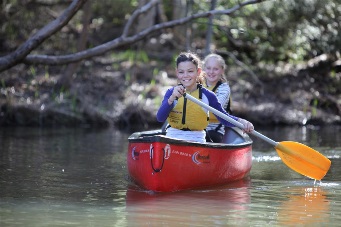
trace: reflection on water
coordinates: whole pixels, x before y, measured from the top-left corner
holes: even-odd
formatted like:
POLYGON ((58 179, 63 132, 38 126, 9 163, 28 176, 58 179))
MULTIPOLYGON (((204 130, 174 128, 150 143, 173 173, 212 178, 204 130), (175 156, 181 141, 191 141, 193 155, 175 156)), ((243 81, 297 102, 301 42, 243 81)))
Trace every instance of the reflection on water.
POLYGON ((322 225, 330 216, 330 203, 326 197, 326 193, 322 187, 316 186, 318 187, 307 187, 291 188, 281 193, 286 193, 288 196, 288 200, 282 203, 279 212, 279 219, 281 224, 288 225, 297 225, 306 226, 319 223, 322 225))
POLYGON ((223 187, 211 189, 179 192, 173 193, 150 193, 134 187, 129 188, 126 195, 126 207, 128 214, 128 223, 134 224, 138 223, 144 226, 148 226, 152 225, 159 226, 164 225, 171 226, 188 225, 211 226, 219 224, 232 224, 245 225, 249 221, 245 218, 248 205, 251 201, 249 185, 251 180, 247 179, 229 184, 223 187), (237 213, 238 214, 234 219, 230 217, 237 213))
POLYGON ((0 226, 149 226, 304 226, 337 226, 341 221, 341 152, 340 127, 299 128, 280 127, 257 130, 277 141, 290 140, 300 142, 314 148, 331 159, 333 165, 321 183, 314 184, 314 181, 303 176, 290 169, 284 164, 270 145, 255 139, 253 147, 253 164, 249 179, 236 182, 219 188, 171 193, 153 193, 144 191, 131 185, 127 178, 126 159, 127 139, 129 134, 110 129, 43 129, 21 128, 0 128, 0 226))

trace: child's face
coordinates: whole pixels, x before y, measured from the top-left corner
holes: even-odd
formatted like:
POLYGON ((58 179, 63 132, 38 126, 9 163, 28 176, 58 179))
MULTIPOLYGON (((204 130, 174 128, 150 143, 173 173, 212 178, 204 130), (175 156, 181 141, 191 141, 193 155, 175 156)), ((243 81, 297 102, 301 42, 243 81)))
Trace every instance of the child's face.
POLYGON ((222 75, 224 72, 223 68, 216 59, 212 58, 209 58, 205 63, 205 68, 204 68, 206 75, 207 82, 211 84, 213 83, 214 84, 220 80, 222 75))
POLYGON ((196 86, 197 81, 196 80, 198 76, 200 73, 201 69, 196 67, 196 65, 189 61, 185 61, 178 64, 177 71, 177 76, 180 82, 187 88, 194 86, 196 86))

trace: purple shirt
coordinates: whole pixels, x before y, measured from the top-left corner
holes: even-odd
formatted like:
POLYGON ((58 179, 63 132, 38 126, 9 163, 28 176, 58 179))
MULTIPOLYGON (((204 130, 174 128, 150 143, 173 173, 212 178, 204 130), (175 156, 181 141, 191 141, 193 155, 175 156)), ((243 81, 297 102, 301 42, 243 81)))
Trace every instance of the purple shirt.
MULTIPOLYGON (((176 102, 174 102, 170 105, 168 104, 168 100, 172 94, 174 87, 167 89, 164 98, 158 111, 156 116, 158 121, 162 122, 166 121, 170 112, 173 108, 174 107, 176 102)), ((206 96, 208 100, 208 105, 221 112, 234 119, 234 120, 238 120, 239 118, 232 115, 230 115, 223 109, 216 96, 213 92, 203 87, 202 88, 202 94, 206 96)), ((234 125, 227 121, 215 115, 220 122, 224 125, 228 127, 234 127, 234 125)))

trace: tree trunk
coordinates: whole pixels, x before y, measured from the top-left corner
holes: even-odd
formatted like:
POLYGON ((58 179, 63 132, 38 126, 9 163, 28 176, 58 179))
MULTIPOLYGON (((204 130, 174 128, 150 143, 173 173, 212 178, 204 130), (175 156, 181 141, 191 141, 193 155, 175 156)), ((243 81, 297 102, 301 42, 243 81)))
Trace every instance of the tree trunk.
MULTIPOLYGON (((208 22, 208 26, 206 34, 206 41, 205 56, 209 54, 210 54, 211 50, 211 46, 213 30, 213 23, 214 15, 211 15, 209 18, 208 22)), ((216 6, 216 0, 212 0, 211 2, 211 6, 210 10, 214 10, 216 6)))
MULTIPOLYGON (((187 25, 186 23, 186 50, 191 50, 191 45, 192 41, 191 43, 192 29, 192 23, 188 23, 187 25)), ((191 1, 187 2, 186 9, 186 16, 188 16, 192 14, 193 13, 192 11, 192 7, 194 2, 193 0, 189 0, 191 1)))
MULTIPOLYGON (((176 20, 182 18, 186 16, 186 11, 187 1, 185 0, 173 0, 173 9, 172 20, 176 20)), ((186 42, 186 35, 187 25, 180 25, 173 29, 174 38, 175 42, 180 43, 182 43, 181 44, 186 42)))
MULTIPOLYGON (((82 25, 83 25, 79 40, 77 47, 77 52, 81 51, 86 49, 86 46, 89 33, 89 28, 91 16, 91 1, 87 1, 84 6, 82 21, 82 25)), ((75 62, 77 63, 72 63, 68 65, 65 71, 61 76, 57 82, 57 87, 61 88, 68 89, 72 86, 72 78, 74 74, 77 70, 80 63, 81 62, 75 62)))
MULTIPOLYGON (((139 15, 137 22, 137 25, 134 33, 136 34, 145 29, 146 28, 151 27, 155 24, 155 20, 157 12, 157 8, 155 7, 152 8, 152 9, 148 11, 148 13, 143 14, 139 15)), ((139 0, 138 8, 141 8, 149 2, 149 0, 139 0)))

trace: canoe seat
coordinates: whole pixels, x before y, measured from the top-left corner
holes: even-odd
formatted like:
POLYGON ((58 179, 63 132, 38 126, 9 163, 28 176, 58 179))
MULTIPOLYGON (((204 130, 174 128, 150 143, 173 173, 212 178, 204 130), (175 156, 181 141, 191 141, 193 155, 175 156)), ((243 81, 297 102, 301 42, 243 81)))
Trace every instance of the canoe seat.
POLYGON ((225 133, 223 137, 222 143, 233 144, 237 144, 244 143, 245 141, 245 139, 242 135, 243 131, 238 128, 225 127, 225 133))

